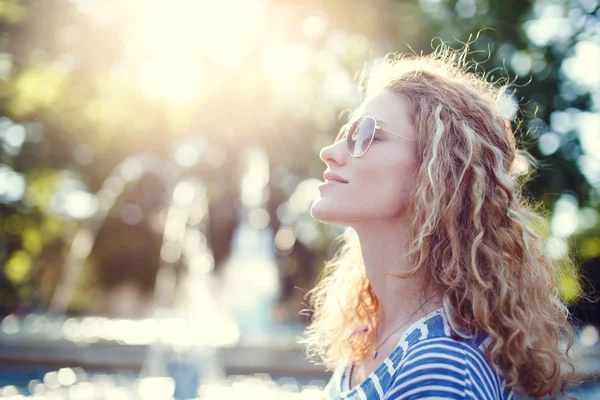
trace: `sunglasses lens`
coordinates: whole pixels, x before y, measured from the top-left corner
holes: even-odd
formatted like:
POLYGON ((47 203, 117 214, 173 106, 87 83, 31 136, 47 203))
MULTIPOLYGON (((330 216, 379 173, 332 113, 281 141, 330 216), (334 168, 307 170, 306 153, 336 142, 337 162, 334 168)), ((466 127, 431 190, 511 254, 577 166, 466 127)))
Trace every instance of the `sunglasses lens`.
POLYGON ((364 154, 372 141, 375 130, 375 121, 370 118, 360 118, 350 126, 347 136, 347 143, 350 153, 356 156, 364 154))
POLYGON ((346 135, 346 125, 345 125, 341 127, 336 137, 334 142, 336 143, 340 141, 340 140, 344 140, 346 135))

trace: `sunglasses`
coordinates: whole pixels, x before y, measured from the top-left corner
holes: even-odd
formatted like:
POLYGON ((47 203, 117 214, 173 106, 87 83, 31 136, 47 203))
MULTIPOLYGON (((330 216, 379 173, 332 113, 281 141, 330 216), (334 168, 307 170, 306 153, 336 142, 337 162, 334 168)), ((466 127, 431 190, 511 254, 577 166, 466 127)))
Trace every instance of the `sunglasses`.
POLYGON ((345 137, 346 139, 348 151, 354 157, 359 157, 365 154, 372 144, 376 131, 381 130, 410 142, 416 142, 413 140, 403 136, 382 128, 378 125, 376 120, 372 117, 368 116, 363 116, 358 119, 349 125, 347 124, 342 127, 335 140, 337 142, 345 137))

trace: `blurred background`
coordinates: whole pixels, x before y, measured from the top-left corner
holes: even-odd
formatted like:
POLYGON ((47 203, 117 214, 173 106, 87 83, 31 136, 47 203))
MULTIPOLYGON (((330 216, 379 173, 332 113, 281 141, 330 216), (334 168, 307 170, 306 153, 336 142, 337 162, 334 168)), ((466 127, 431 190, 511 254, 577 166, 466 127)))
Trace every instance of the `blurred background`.
POLYGON ((360 104, 355 76, 368 64, 391 51, 431 53, 433 37, 456 46, 474 36, 473 56, 493 80, 509 77, 516 85, 507 111, 522 118, 519 143, 541 162, 526 190, 527 196, 549 214, 551 221, 547 249, 553 258, 574 257, 578 267, 561 275, 560 292, 571 308, 577 333, 576 371, 582 384, 571 392, 582 399, 600 398, 600 386, 593 382, 600 374, 600 305, 578 300, 577 278, 591 294, 600 287, 600 10, 598 0, 210 0, 0 0, 0 397, 109 399, 236 398, 242 393, 263 398, 317 398, 330 373, 304 359, 303 349, 295 341, 309 321, 304 294, 314 286, 324 260, 332 256, 340 229, 316 223, 308 213, 325 166, 317 156, 345 121, 339 114, 360 104))

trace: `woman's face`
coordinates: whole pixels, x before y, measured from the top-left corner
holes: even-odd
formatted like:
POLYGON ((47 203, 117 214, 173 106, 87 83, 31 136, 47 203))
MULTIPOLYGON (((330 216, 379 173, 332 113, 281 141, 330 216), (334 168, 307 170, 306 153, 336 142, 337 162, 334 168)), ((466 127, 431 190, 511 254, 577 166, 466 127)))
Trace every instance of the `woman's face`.
MULTIPOLYGON (((311 214, 314 218, 327 223, 354 226, 363 222, 385 219, 402 218, 412 183, 417 170, 416 159, 416 144, 381 130, 377 130, 372 144, 365 154, 357 158, 350 155, 347 149, 346 140, 341 140, 322 149, 320 156, 327 166, 325 173, 331 172, 343 179, 346 183, 325 180, 326 183, 319 186, 321 196, 312 206, 311 214)), ((411 121, 410 111, 406 100, 396 93, 385 90, 364 102, 353 117, 370 116, 376 119, 380 127, 415 141, 417 136, 411 121)))

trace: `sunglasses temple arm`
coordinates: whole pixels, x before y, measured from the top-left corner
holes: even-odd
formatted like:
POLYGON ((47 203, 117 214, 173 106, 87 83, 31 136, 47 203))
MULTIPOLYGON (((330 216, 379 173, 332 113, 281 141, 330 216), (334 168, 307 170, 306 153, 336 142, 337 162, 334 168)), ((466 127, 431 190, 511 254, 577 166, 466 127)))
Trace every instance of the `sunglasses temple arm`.
POLYGON ((401 135, 390 131, 380 127, 376 127, 376 129, 381 129, 381 130, 391 134, 395 136, 400 137, 408 141, 412 142, 416 142, 416 141, 405 137, 401 135))

